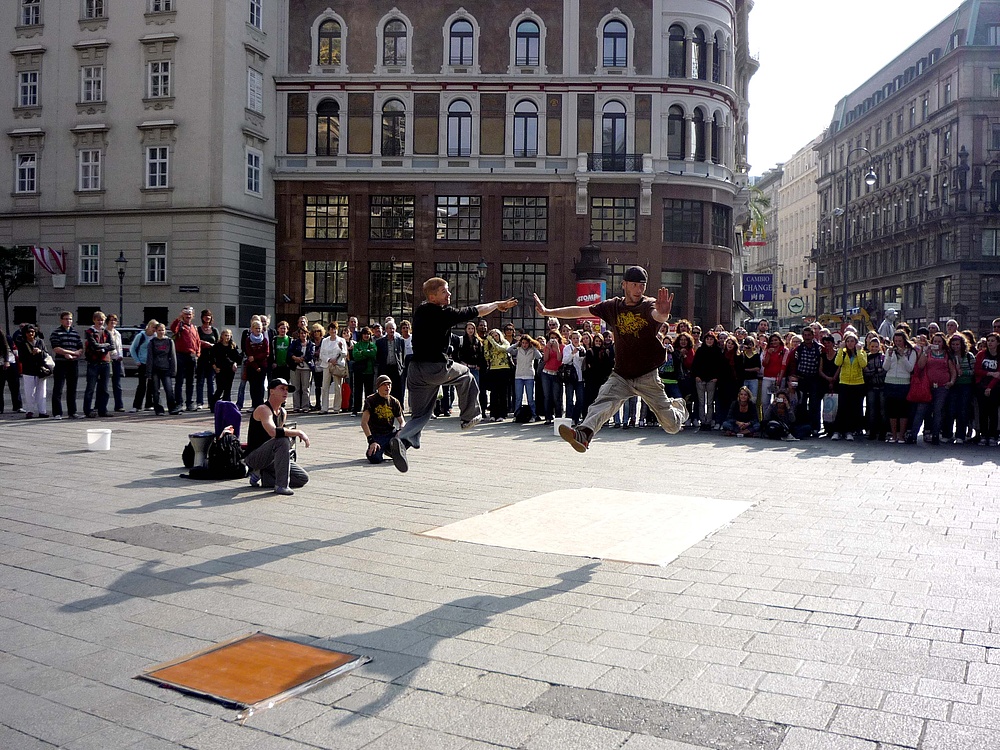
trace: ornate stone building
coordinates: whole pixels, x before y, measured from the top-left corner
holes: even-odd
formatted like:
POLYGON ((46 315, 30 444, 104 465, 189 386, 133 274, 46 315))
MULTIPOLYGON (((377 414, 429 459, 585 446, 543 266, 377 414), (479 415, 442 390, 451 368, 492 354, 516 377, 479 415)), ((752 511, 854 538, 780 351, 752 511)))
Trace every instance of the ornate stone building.
POLYGON ((817 305, 819 312, 840 312, 846 272, 848 308, 868 308, 877 320, 888 306, 902 310, 902 318, 915 327, 952 318, 978 332, 990 330, 990 320, 1000 314, 1000 1, 969 0, 836 106, 831 126, 817 147, 819 158, 819 198, 818 235, 813 257, 821 274, 817 305), (874 185, 865 183, 870 168, 874 174, 874 185))
POLYGON ((734 198, 746 169, 746 88, 757 64, 746 51, 746 18, 751 4, 742 0, 620 0, 615 4, 582 0, 539 0, 522 9, 479 0, 448 4, 397 0, 287 0, 276 71, 278 123, 275 141, 277 311, 281 317, 305 312, 316 318, 407 316, 420 301, 419 282, 435 274, 450 279, 458 303, 515 295, 524 303, 506 316, 529 330, 538 325, 529 301, 533 291, 554 305, 575 303, 574 264, 583 245, 598 244, 610 265, 608 292, 614 294, 625 266, 639 262, 651 270, 651 286, 663 283, 677 291, 676 313, 708 324, 732 322, 734 198))

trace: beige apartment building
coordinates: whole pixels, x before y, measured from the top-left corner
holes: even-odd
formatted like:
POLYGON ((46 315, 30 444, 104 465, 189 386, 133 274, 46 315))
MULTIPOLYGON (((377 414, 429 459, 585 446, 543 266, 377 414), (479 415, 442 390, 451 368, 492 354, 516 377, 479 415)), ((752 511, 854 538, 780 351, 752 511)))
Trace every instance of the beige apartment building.
POLYGON ((802 326, 805 318, 815 317, 816 311, 815 303, 816 277, 811 255, 815 238, 818 202, 816 184, 818 159, 814 141, 799 150, 782 165, 782 178, 777 191, 780 210, 777 215, 778 232, 775 261, 775 307, 779 323, 784 329, 802 326))
POLYGON ((214 308, 217 322, 233 327, 274 302, 274 191, 270 174, 274 151, 274 70, 279 34, 279 5, 261 0, 6 0, 0 8, 6 54, 0 56, 0 75, 8 101, 0 110, 0 125, 9 156, 0 160, 0 181, 9 188, 0 192, 0 244, 51 247, 65 254, 65 284, 36 265, 37 283, 14 295, 15 318, 54 327, 59 309, 71 308, 84 323, 94 308, 118 311, 120 258, 127 261, 121 281, 125 324, 137 324, 151 317, 171 319, 182 304, 214 308))

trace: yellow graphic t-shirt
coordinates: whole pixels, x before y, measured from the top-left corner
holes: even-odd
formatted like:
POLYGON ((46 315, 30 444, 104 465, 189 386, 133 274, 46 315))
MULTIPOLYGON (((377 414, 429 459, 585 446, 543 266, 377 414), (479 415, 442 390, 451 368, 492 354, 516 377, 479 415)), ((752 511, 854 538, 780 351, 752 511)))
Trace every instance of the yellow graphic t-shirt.
POLYGON ((589 307, 591 313, 605 321, 614 333, 615 357, 614 371, 622 377, 628 379, 634 379, 658 369, 665 359, 665 350, 656 335, 660 324, 651 316, 655 310, 655 299, 645 296, 640 303, 634 306, 626 306, 624 297, 616 297, 589 307))

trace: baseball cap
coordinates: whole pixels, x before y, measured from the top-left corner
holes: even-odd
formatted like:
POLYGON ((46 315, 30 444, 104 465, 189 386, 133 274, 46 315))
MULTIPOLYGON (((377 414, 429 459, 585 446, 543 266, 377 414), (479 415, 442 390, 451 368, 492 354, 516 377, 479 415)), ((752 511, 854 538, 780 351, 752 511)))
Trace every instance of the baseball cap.
POLYGON ((268 384, 268 390, 272 389, 278 386, 283 386, 287 387, 289 393, 295 393, 295 387, 290 384, 286 379, 282 378, 275 378, 273 379, 269 379, 268 384))
POLYGON ((640 266, 630 266, 625 272, 622 279, 627 282, 633 282, 646 283, 648 279, 646 270, 640 266))

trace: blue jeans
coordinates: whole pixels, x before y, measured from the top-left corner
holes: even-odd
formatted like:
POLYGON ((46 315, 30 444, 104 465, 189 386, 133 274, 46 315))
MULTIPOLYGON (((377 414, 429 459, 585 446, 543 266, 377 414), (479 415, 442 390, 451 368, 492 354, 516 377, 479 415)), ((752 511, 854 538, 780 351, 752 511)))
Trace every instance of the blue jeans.
POLYGON ((633 396, 628 398, 623 402, 622 409, 622 423, 626 425, 634 425, 635 423, 637 407, 637 397, 633 396))
POLYGON ((526 391, 528 404, 533 416, 537 416, 535 405, 534 390, 534 378, 516 378, 514 381, 514 392, 513 411, 515 411, 522 405, 522 396, 526 391))
POLYGON ((921 426, 925 426, 924 433, 925 438, 939 436, 941 424, 943 420, 944 408, 950 390, 944 387, 932 388, 932 401, 928 403, 920 403, 916 405, 911 431, 912 437, 916 439, 921 426), (924 425, 926 418, 930 414, 930 425, 924 425))
POLYGON ((974 397, 972 384, 956 384, 951 387, 948 394, 945 423, 943 431, 945 435, 952 436, 965 440, 968 436, 968 429, 970 421, 971 407, 974 397), (954 433, 952 433, 953 422, 955 427, 954 433))
POLYGON ((87 380, 84 398, 84 414, 90 414, 94 405, 96 388, 96 411, 101 416, 107 416, 107 410, 109 398, 108 386, 111 373, 111 367, 109 362, 87 362, 87 380))
POLYGON ((205 405, 206 387, 207 382, 207 397, 210 401, 215 391, 215 373, 210 363, 210 358, 204 355, 198 362, 196 376, 196 402, 199 407, 205 405))
POLYGON ((396 436, 398 431, 394 430, 393 432, 382 435, 373 435, 372 445, 376 446, 374 450, 370 455, 366 450, 366 459, 373 464, 378 464, 385 460, 385 451, 391 439, 396 436))
POLYGON ((561 384, 559 382, 557 375, 548 373, 543 371, 541 376, 544 401, 545 419, 550 422, 554 416, 562 416, 561 384))
POLYGON ((565 391, 565 412, 566 416, 572 419, 574 423, 580 422, 583 417, 584 395, 584 384, 582 380, 578 380, 574 382, 563 384, 565 391))
POLYGON ((194 381, 197 358, 194 354, 177 352, 176 356, 177 364, 174 388, 174 400, 177 405, 185 404, 189 410, 194 409, 194 381))

